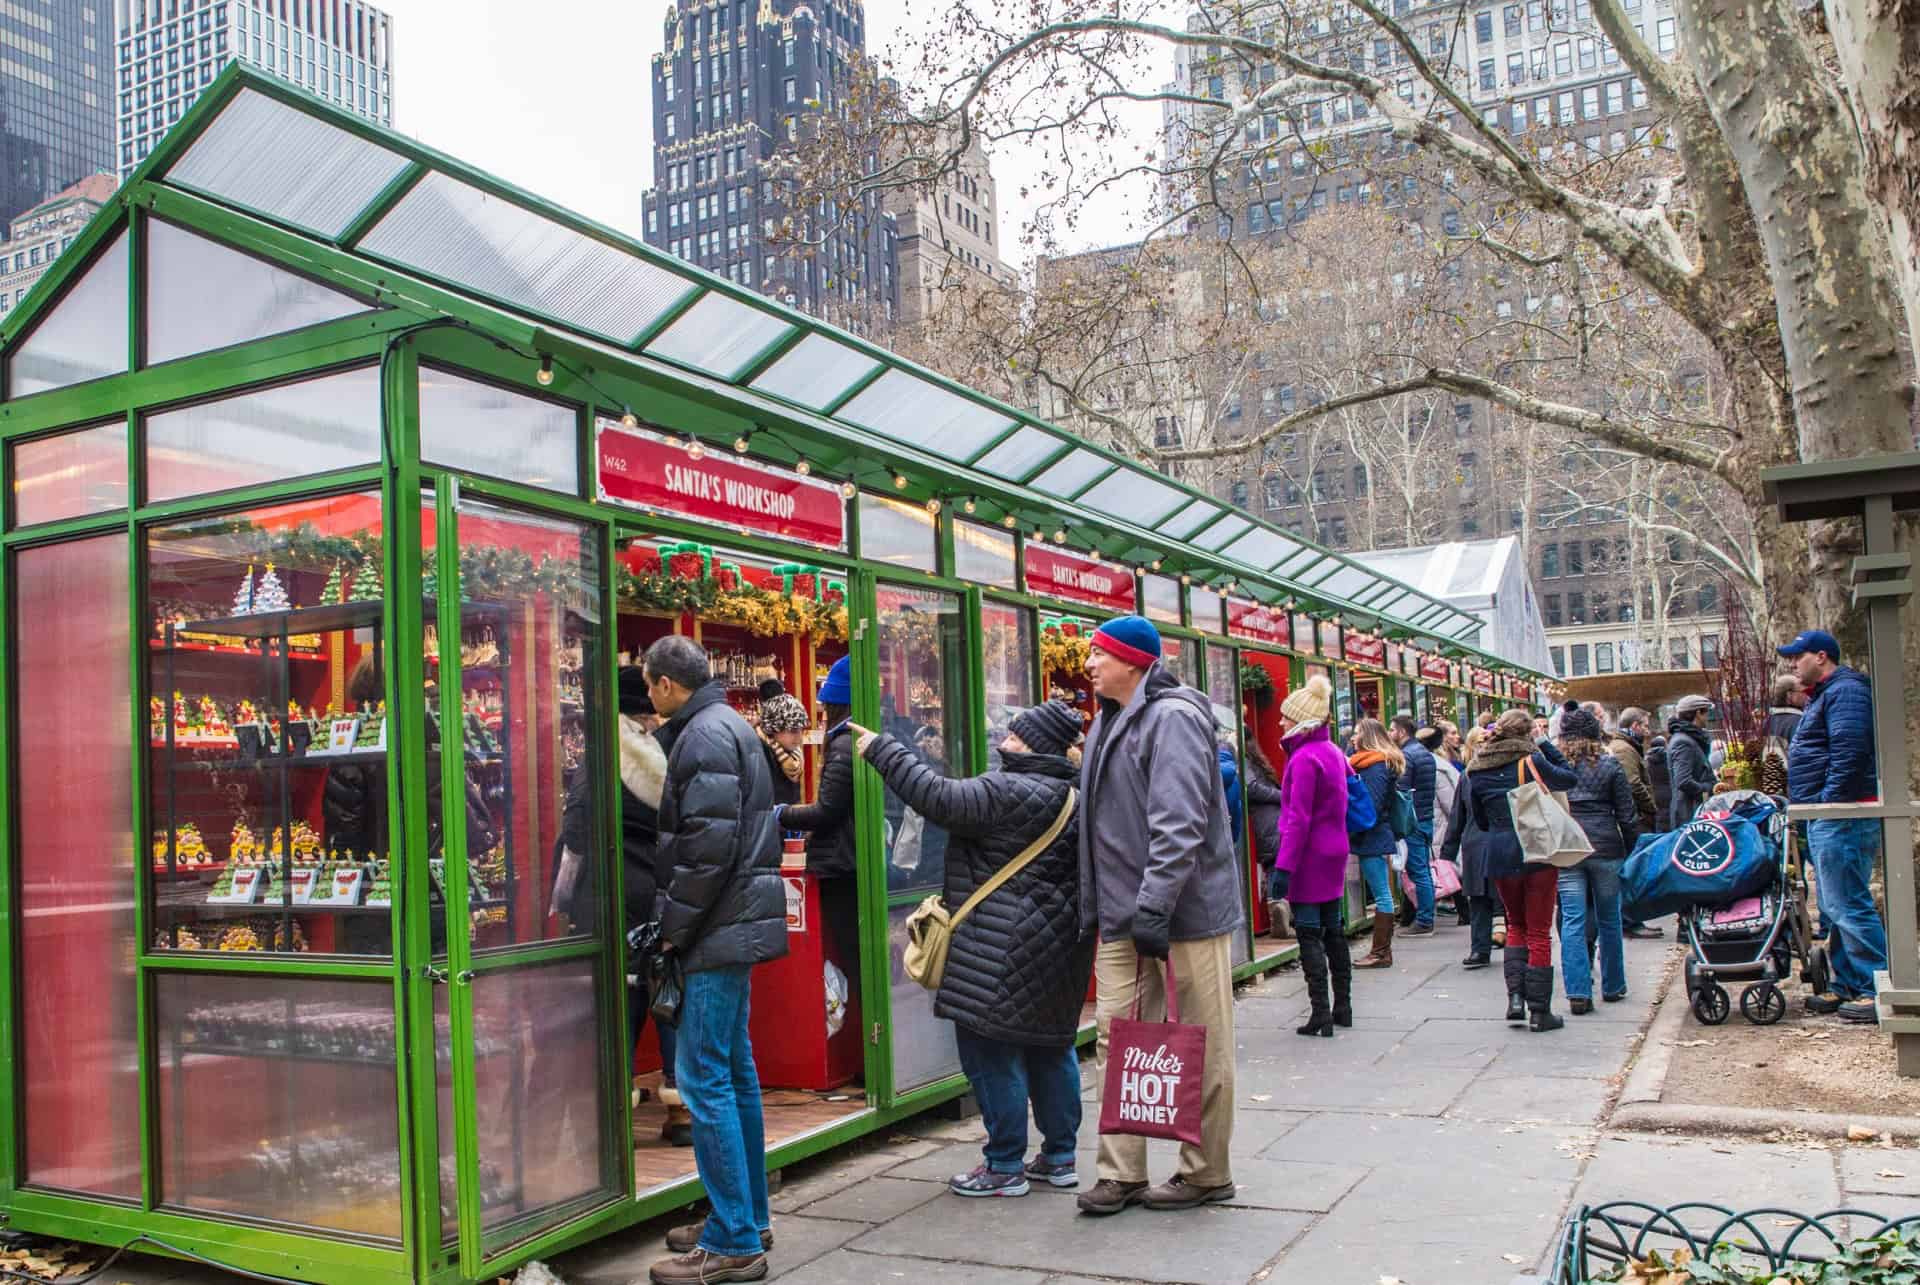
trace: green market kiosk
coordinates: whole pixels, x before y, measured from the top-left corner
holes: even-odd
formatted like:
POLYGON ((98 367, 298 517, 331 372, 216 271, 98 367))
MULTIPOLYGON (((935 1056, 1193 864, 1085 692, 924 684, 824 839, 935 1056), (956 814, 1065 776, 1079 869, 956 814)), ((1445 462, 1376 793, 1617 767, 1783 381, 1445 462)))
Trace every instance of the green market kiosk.
MULTIPOLYGON (((1313 663, 1247 609, 1325 629, 1336 614, 1413 650, 1471 654, 1479 621, 1048 425, 235 65, 216 83, 0 328, 4 354, 4 791, 0 891, 0 1205, 9 1227, 198 1258, 269 1277, 327 1282, 478 1281, 697 1198, 690 1153, 664 1146, 628 1090, 658 1059, 626 1034, 613 685, 619 661, 668 631, 699 637, 743 711, 772 676, 809 704, 824 666, 852 655, 859 721, 901 732, 948 773, 985 771, 1008 713, 1072 678, 1081 622, 1140 608, 1163 622, 1180 674, 1235 711, 1248 658, 1279 686, 1313 663)), ((898 967, 905 915, 937 880, 945 838, 860 773, 853 927, 830 931, 830 900, 802 869, 787 872, 792 957, 755 978, 755 1036, 767 1094, 770 1167, 834 1146, 962 1091, 951 1033, 898 967)), ((1247 974, 1289 955, 1249 923, 1238 957, 1247 974)))

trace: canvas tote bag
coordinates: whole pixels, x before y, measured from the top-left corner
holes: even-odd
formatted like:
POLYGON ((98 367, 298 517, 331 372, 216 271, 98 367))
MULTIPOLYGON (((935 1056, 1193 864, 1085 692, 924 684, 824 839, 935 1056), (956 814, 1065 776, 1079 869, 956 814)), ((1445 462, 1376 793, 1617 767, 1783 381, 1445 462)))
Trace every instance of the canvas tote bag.
POLYGON ((1518 785, 1507 793, 1515 830, 1527 864, 1551 864, 1563 868, 1577 865, 1594 850, 1592 844, 1571 814, 1565 792, 1548 792, 1532 769, 1530 756, 1518 760, 1518 785))
POLYGON ((1100 1133, 1132 1135, 1200 1145, 1206 1027, 1180 1023, 1176 980, 1171 959, 1167 960, 1165 981, 1168 1021, 1161 1022, 1138 1021, 1141 974, 1147 960, 1141 959, 1137 965, 1134 1002, 1130 1018, 1115 1018, 1110 1022, 1109 1043, 1101 1101, 1100 1133))
POLYGON ((906 923, 906 939, 902 960, 902 971, 912 980, 931 991, 939 989, 953 935, 962 921, 983 901, 1054 842, 1074 813, 1077 803, 1077 789, 1070 787, 1063 807, 1048 829, 1037 839, 978 888, 957 911, 949 913, 940 894, 930 895, 912 912, 906 923))

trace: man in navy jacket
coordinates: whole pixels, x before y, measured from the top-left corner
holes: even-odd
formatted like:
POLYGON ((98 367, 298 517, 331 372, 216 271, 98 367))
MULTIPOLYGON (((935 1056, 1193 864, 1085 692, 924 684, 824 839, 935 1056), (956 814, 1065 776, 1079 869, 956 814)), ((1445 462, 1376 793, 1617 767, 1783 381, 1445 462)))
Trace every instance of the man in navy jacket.
MULTIPOLYGON (((1777 651, 1789 660, 1809 699, 1788 749, 1788 801, 1797 804, 1861 802, 1876 797, 1878 791, 1871 690, 1865 675, 1839 664, 1839 645, 1830 633, 1808 629, 1777 651)), ((1881 824, 1873 819, 1812 821, 1807 830, 1824 919, 1830 930, 1829 955, 1833 992, 1808 998, 1811 1012, 1836 1012, 1847 1021, 1876 1022, 1874 973, 1888 966, 1885 927, 1872 897, 1871 879, 1881 842, 1881 824)))
POLYGON ((1417 825, 1415 833, 1407 837, 1408 857, 1406 872, 1415 886, 1414 920, 1408 935, 1426 935, 1435 931, 1435 887, 1431 868, 1432 838, 1435 827, 1436 765, 1433 756, 1415 737, 1417 726, 1410 716, 1400 715, 1393 718, 1388 735, 1405 755, 1406 767, 1397 787, 1412 794, 1417 825))

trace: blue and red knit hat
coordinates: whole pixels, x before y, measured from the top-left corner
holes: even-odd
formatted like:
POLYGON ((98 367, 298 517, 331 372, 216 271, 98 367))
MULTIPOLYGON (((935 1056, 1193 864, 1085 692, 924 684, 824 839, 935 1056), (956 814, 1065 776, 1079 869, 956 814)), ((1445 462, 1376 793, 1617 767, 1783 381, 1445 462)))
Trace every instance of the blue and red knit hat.
POLYGON ((1124 663, 1143 669, 1148 668, 1161 658, 1162 643, 1156 627, 1141 615, 1127 615, 1112 619, 1099 626, 1090 640, 1091 644, 1124 663))

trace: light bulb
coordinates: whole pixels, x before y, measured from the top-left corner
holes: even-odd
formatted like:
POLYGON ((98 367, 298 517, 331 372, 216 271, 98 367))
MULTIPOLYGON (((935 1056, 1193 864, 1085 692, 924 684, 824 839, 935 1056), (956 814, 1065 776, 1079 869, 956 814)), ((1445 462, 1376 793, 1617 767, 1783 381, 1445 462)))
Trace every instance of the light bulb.
POLYGON ((976 501, 970 497, 964 501, 963 506, 964 512, 970 515, 975 514, 977 506, 976 501))
POLYGON ((809 461, 803 457, 797 460, 795 466, 796 472, 802 477, 811 475, 811 465, 809 461))
POLYGON ((1009 514, 1003 518, 1003 526, 1007 529, 1012 530, 1017 528, 1018 522, 1016 516, 1009 514))
POLYGON ((1064 543, 1066 537, 1066 533, 1064 529, 1057 529, 1053 534, 1053 539, 1055 543, 1064 543))
POLYGON ((1158 559, 1154 559, 1150 565, 1151 569, 1156 572, 1160 571, 1162 566, 1162 560, 1158 559))
POLYGON ((743 454, 747 452, 750 444, 747 436, 743 435, 735 438, 733 445, 735 452, 743 454))
POLYGON ((941 511, 942 503, 938 498, 929 498, 926 502, 925 506, 927 511, 931 514, 937 515, 941 511))
POLYGON ((850 499, 854 498, 857 488, 853 482, 849 481, 842 483, 840 490, 842 497, 846 499, 850 499))
POLYGON ((1191 576, 1183 573, 1180 578, 1181 584, 1184 586, 1191 586, 1191 576))
POLYGON ((909 485, 907 477, 903 474, 896 472, 893 477, 893 483, 896 489, 904 490, 909 485))
POLYGON ((536 376, 536 381, 543 386, 550 386, 554 379, 553 358, 549 355, 542 354, 539 367, 536 376))
POLYGON ((631 410, 627 410, 621 417, 622 426, 630 429, 639 427, 639 421, 637 417, 631 410))
POLYGON ((705 453, 705 448, 702 442, 696 438, 690 438, 686 448, 689 457, 697 460, 703 457, 705 453))

